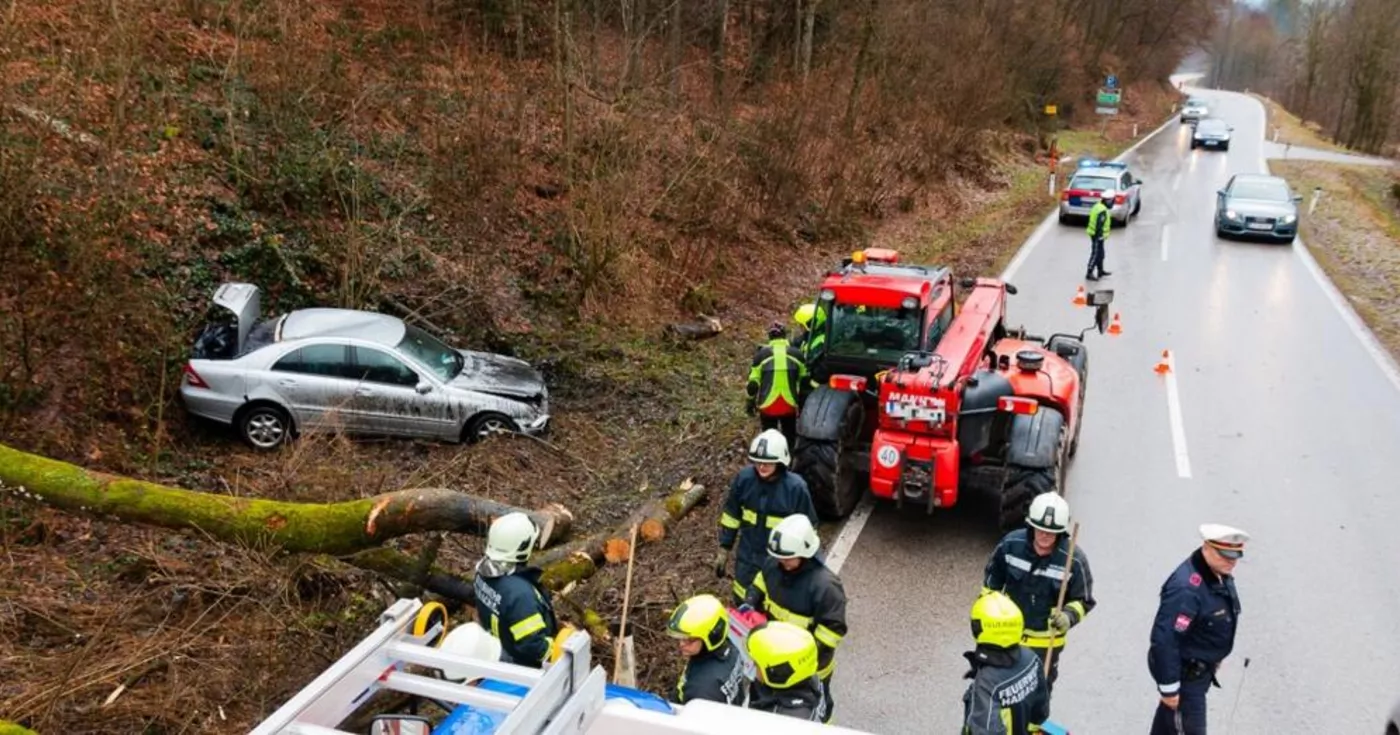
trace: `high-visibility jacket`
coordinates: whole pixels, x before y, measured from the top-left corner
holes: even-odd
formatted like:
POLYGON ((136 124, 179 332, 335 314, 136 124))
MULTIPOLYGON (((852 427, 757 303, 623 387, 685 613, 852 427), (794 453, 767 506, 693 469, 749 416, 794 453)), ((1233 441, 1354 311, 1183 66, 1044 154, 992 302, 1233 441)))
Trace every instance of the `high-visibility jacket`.
POLYGON ((1111 230, 1112 220, 1110 208, 1104 204, 1103 199, 1099 199, 1091 209, 1088 218, 1087 233, 1090 237, 1107 239, 1111 230))
POLYGON ((846 596, 840 578, 818 559, 805 560, 794 572, 784 571, 776 558, 769 556, 754 579, 745 598, 746 604, 766 612, 769 617, 803 627, 812 633, 818 648, 818 677, 824 681, 829 680, 835 667, 834 652, 848 631, 846 620, 846 596))
POLYGON ((523 568, 510 574, 494 577, 486 576, 479 565, 474 583, 477 615, 481 625, 500 641, 502 648, 502 660, 539 669, 550 653, 551 640, 558 631, 557 620, 548 596, 540 587, 541 569, 523 568))
MULTIPOLYGON (((1031 529, 1023 528, 1007 533, 992 553, 986 566, 983 587, 1006 593, 1022 611, 1025 629, 1023 644, 1034 648, 1059 647, 1065 643, 1065 636, 1055 634, 1049 627, 1048 618, 1058 599, 1058 592, 1068 564, 1068 534, 1061 534, 1052 552, 1044 557, 1036 553, 1031 529)), ((1097 605, 1093 595, 1093 578, 1083 548, 1076 546, 1073 568, 1066 594, 1064 610, 1074 627, 1097 605)))
POLYGON ((771 530, 785 517, 799 513, 806 515, 815 527, 818 519, 806 482, 801 476, 780 465, 778 470, 767 482, 760 477, 751 465, 738 472, 731 484, 720 519, 719 545, 726 550, 738 545, 735 559, 733 588, 735 597, 743 599, 754 576, 767 558, 767 543, 771 530))
POLYGON ((747 385, 749 399, 754 401, 760 413, 766 416, 791 416, 796 414, 799 406, 798 391, 807 377, 807 370, 802 353, 782 337, 771 341, 759 348, 754 355, 747 385))

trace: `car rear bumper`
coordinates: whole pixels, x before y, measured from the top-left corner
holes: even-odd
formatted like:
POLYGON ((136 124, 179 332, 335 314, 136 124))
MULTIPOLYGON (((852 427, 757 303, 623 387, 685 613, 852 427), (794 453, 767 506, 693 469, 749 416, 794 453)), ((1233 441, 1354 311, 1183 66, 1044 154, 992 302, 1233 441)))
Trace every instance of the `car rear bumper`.
MULTIPOLYGON (((1087 205, 1083 204, 1076 206, 1062 200, 1059 205, 1059 214, 1064 217, 1082 217, 1087 218, 1094 205, 1091 203, 1087 205)), ((1114 220, 1121 221, 1127 216, 1129 204, 1125 204, 1116 206, 1110 209, 1110 215, 1114 220)))
POLYGON ((1193 139, 1193 144, 1198 147, 1209 148, 1228 148, 1230 141, 1229 139, 1222 140, 1214 139, 1193 139))
POLYGON ((244 401, 241 397, 226 396, 203 388, 182 384, 179 393, 186 412, 192 415, 230 425, 238 409, 243 405, 244 401))

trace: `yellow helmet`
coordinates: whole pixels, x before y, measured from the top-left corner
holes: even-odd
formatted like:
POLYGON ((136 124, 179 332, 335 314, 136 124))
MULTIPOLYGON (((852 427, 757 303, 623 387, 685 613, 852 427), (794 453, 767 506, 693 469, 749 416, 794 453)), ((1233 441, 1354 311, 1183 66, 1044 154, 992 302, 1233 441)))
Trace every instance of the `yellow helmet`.
POLYGON ((774 689, 786 689, 811 678, 816 674, 818 666, 818 654, 815 638, 805 629, 787 622, 773 621, 752 630, 747 637, 748 653, 756 666, 760 680, 774 689))
POLYGON ((706 650, 713 651, 726 640, 728 627, 728 615, 725 606, 714 595, 704 594, 687 599, 674 610, 667 625, 667 631, 670 636, 676 638, 697 638, 704 642, 706 650))
POLYGON ((977 643, 1005 647, 1009 647, 1020 643, 1024 629, 1023 613, 1010 597, 999 591, 992 591, 981 594, 971 607, 971 629, 977 643))
POLYGON ((808 303, 798 307, 794 315, 795 322, 805 328, 809 327, 811 321, 815 315, 816 307, 815 303, 808 303))

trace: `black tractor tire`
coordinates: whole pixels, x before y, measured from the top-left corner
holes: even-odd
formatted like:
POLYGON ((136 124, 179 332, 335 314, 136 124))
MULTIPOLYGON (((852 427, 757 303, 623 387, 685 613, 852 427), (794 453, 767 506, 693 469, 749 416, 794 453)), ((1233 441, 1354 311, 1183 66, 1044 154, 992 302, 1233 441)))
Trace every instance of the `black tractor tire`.
POLYGON ((1077 413, 1078 419, 1068 449, 1068 456, 1072 458, 1076 455, 1079 443, 1079 437, 1084 422, 1083 417, 1083 409, 1087 390, 1088 366, 1088 348, 1077 340, 1063 339, 1059 337, 1053 337, 1047 344, 1047 348, 1064 358, 1078 373, 1080 381, 1077 399, 1078 405, 1077 413), (1077 344, 1078 350, 1062 349, 1062 345, 1066 347, 1077 344))
POLYGON ((852 459, 860 442, 865 411, 862 402, 856 397, 848 402, 841 415, 839 431, 835 439, 815 439, 799 434, 794 452, 794 469, 806 482, 814 505, 820 518, 827 520, 839 520, 849 516, 862 497, 868 481, 868 468, 854 466, 852 459))
POLYGON ((1006 484, 1002 489, 999 520, 1001 532, 1007 532, 1023 527, 1031 501, 1038 495, 1050 491, 1058 491, 1056 480, 1056 468, 1042 468, 1036 469, 1012 467, 1006 484))

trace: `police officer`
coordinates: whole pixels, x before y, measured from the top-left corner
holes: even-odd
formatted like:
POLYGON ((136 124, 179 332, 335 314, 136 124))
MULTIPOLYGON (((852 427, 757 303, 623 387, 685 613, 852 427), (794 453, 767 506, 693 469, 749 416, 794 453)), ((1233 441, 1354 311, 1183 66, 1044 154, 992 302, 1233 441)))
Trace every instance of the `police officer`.
POLYGON ((823 722, 830 721, 834 708, 830 685, 835 665, 834 654, 848 630, 846 620, 846 596, 840 578, 817 556, 821 538, 806 515, 794 514, 783 519, 770 533, 767 551, 769 556, 755 576, 744 601, 745 606, 762 610, 771 618, 800 626, 813 634, 818 650, 818 677, 822 686, 825 714, 823 722))
POLYGON ((558 632, 557 622, 548 594, 540 587, 541 570, 525 566, 539 535, 538 529, 526 514, 514 511, 495 520, 489 528, 484 558, 477 564, 474 585, 477 616, 483 627, 501 641, 501 660, 539 669, 550 653, 552 639, 558 632))
POLYGON ((740 604, 765 558, 769 531, 787 516, 799 513, 808 517, 816 525, 817 517, 806 482, 801 476, 789 470, 790 458, 787 441, 780 432, 771 429, 761 432, 751 443, 747 454, 751 465, 739 471, 731 483, 720 519, 719 540, 720 548, 713 567, 718 578, 724 578, 730 550, 738 543, 734 574, 733 595, 734 604, 740 604))
POLYGON ((1043 659, 1054 649, 1047 689, 1053 689, 1068 630, 1082 621, 1096 604, 1092 591, 1093 582, 1086 555, 1077 544, 1063 609, 1056 609, 1059 589, 1067 569, 1070 511, 1067 501, 1056 492, 1046 492, 1033 498, 1026 519, 1027 527, 1011 531, 1000 541, 986 565, 984 588, 1004 592, 1015 602, 1022 612, 1025 626, 1023 644, 1032 649, 1043 659))
POLYGON ((1086 231, 1091 241, 1091 254, 1088 265, 1086 280, 1095 281, 1112 274, 1103 268, 1105 253, 1105 243, 1111 230, 1111 204, 1116 199, 1117 193, 1115 189, 1107 189, 1101 193, 1099 200, 1092 207, 1088 217, 1088 224, 1086 231))
POLYGON ((667 625, 668 634, 679 641, 679 651, 688 660, 677 685, 677 703, 684 704, 693 700, 702 699, 730 705, 742 705, 747 691, 747 683, 741 656, 728 639, 728 613, 722 602, 713 595, 704 594, 687 599, 674 610, 667 625))
POLYGON ((1160 700, 1152 724, 1151 735, 1204 735, 1206 731, 1207 692, 1212 684, 1219 686, 1214 674, 1232 650, 1241 608, 1233 575, 1234 567, 1243 554, 1249 535, 1242 530, 1219 524, 1203 524, 1199 529, 1204 544, 1176 568, 1161 587, 1159 605, 1151 632, 1148 660, 1149 670, 1157 685, 1160 700))
POLYGON ((1025 735, 1035 731, 1048 718, 1049 692, 1042 675, 1042 661, 1020 643, 1023 631, 1023 615, 1011 598, 1001 592, 985 591, 974 603, 971 610, 971 628, 976 643, 974 651, 963 653, 972 669, 963 677, 973 679, 963 696, 964 714, 963 735, 1025 735))
POLYGON ((752 687, 749 708, 816 722, 825 720, 824 705, 820 682, 816 674, 818 657, 816 640, 807 630, 784 621, 772 621, 756 627, 748 634, 746 642, 747 650, 756 667, 758 676, 752 687))
POLYGON ((757 412, 763 429, 780 428, 790 445, 795 441, 796 422, 801 400, 806 395, 807 369, 801 351, 787 342, 786 328, 775 321, 768 330, 769 341, 755 352, 746 388, 747 396, 746 409, 750 416, 757 412))

